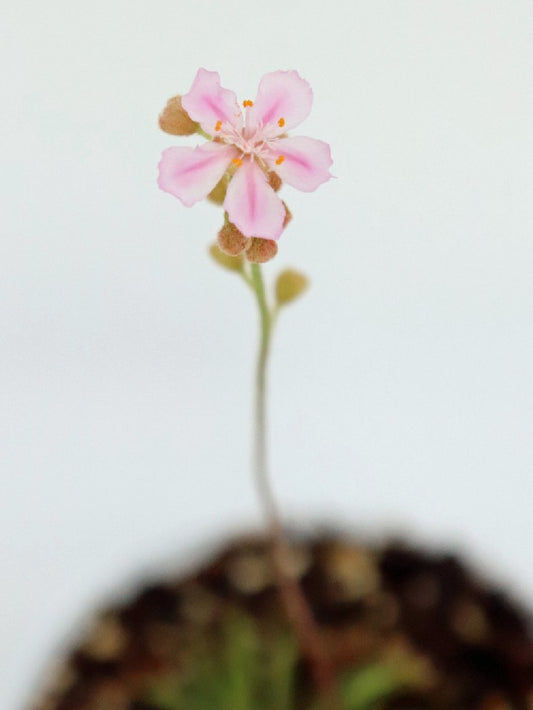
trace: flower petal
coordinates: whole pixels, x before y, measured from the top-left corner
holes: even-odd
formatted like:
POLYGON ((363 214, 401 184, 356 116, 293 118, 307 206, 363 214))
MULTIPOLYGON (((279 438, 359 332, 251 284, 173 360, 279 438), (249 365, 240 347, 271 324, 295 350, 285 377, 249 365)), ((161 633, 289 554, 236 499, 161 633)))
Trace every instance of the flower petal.
POLYGON ((289 138, 279 139, 271 144, 270 156, 267 160, 268 164, 281 178, 285 182, 295 188, 305 192, 311 192, 331 177, 329 169, 333 163, 329 145, 323 141, 306 137, 298 136, 289 138))
POLYGON ((257 97, 252 108, 250 108, 247 119, 248 125, 252 128, 256 128, 262 125, 269 128, 270 135, 280 135, 301 123, 309 114, 312 106, 313 96, 311 86, 295 71, 276 71, 263 76, 259 85, 257 97))
POLYGON ((234 147, 214 142, 209 142, 196 148, 184 147, 170 147, 163 152, 159 167, 159 173, 158 184, 161 189, 179 198, 184 205, 189 207, 206 197, 209 192, 214 188, 226 170, 231 160, 238 154, 234 147))
POLYGON ((285 209, 280 199, 269 185, 265 174, 257 164, 248 157, 236 171, 229 184, 224 205, 230 220, 245 236, 277 240, 281 234, 285 215, 285 209))
POLYGON ((238 130, 242 125, 242 113, 234 92, 221 87, 219 74, 200 68, 197 73, 189 93, 182 97, 182 106, 191 118, 199 123, 204 131, 213 136, 218 122, 229 124, 238 130))

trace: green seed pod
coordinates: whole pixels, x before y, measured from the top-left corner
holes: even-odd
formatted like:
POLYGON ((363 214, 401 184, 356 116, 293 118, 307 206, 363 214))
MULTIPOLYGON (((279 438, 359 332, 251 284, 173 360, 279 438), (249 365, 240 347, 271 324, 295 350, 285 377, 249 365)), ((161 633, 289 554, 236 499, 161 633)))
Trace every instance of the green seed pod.
POLYGON ((277 304, 282 305, 289 303, 298 297, 308 288, 309 282, 307 277, 301 273, 291 269, 286 269, 280 273, 277 279, 275 289, 277 304))
POLYGON ((213 189, 207 196, 207 199, 217 205, 222 205, 225 199, 228 185, 229 181, 228 179, 228 175, 224 175, 222 178, 213 189))
POLYGON ((242 254, 231 256, 223 252, 215 242, 209 247, 209 252, 213 260, 219 265, 227 270, 236 271, 241 271, 243 266, 244 260, 242 254))

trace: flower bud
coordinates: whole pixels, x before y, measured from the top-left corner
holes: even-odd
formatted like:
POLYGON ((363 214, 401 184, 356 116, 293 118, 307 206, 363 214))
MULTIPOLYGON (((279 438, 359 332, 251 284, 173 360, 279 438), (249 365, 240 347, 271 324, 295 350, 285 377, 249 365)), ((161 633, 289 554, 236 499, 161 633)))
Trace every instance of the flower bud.
POLYGON ((286 269, 280 273, 277 279, 275 289, 277 304, 284 305, 292 301, 302 294, 308 287, 309 282, 307 277, 301 273, 291 269, 286 269))
POLYGON ((267 173, 267 179, 270 186, 275 192, 279 191, 282 185, 282 181, 278 174, 272 170, 267 173))
POLYGON ((233 257, 243 252, 251 241, 251 239, 242 234, 232 222, 227 222, 218 233, 217 239, 219 248, 226 254, 233 257))
POLYGON ((286 228, 288 224, 289 224, 293 217, 292 214, 287 206, 285 202, 283 202, 283 205, 285 209, 285 216, 283 222, 283 228, 286 228))
POLYGON ((276 256, 278 248, 276 241, 254 237, 252 237, 246 249, 245 255, 248 261, 252 263, 263 263, 267 262, 276 256))
POLYGON ((222 178, 213 189, 207 196, 207 199, 217 205, 222 205, 225 199, 228 185, 228 178, 225 174, 222 178))
POLYGON ((235 256, 231 256, 223 252, 217 244, 213 243, 209 248, 209 252, 214 261, 222 267, 229 270, 236 271, 241 271, 244 261, 242 254, 239 254, 235 256))
POLYGON ((159 116, 159 126, 163 131, 172 135, 192 135, 198 130, 198 124, 192 120, 183 108, 181 102, 181 96, 177 95, 169 99, 164 109, 159 116))

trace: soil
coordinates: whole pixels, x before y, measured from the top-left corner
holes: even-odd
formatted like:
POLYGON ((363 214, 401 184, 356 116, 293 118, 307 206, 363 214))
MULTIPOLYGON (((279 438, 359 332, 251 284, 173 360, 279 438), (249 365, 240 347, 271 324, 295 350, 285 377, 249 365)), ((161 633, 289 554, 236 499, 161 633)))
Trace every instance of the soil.
MULTIPOLYGON (((396 542, 373 548, 331 535, 293 544, 293 565, 323 633, 323 640, 340 680, 346 685, 346 708, 379 708, 383 710, 533 710, 533 634, 529 616, 498 589, 494 589, 473 575, 456 556, 424 551, 396 542)), ((68 655, 32 710, 176 710, 195 707, 238 709, 236 703, 218 699, 198 705, 163 690, 185 684, 196 661, 208 668, 209 647, 216 648, 216 664, 221 656, 221 640, 228 617, 252 619, 255 637, 275 643, 287 633, 264 539, 241 539, 231 544, 195 573, 175 581, 153 582, 121 607, 106 609, 78 645, 68 655)), ((291 681, 292 700, 271 700, 271 708, 317 708, 306 664, 295 651, 291 681)), ((276 644, 272 657, 279 660, 283 655, 276 644)), ((207 688, 206 675, 198 687, 207 688)), ((275 686, 269 679, 262 689, 275 686)))

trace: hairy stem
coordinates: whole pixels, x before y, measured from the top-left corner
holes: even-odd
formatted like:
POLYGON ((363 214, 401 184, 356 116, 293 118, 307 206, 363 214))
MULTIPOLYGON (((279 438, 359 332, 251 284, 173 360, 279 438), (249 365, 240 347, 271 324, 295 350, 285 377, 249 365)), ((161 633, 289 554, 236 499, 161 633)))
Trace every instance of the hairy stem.
POLYGON ((259 309, 261 330, 256 376, 254 451, 254 475, 259 497, 264 509, 269 528, 272 558, 282 601, 289 620, 299 641, 303 653, 309 663, 311 672, 325 708, 332 710, 338 707, 335 692, 334 673, 326 651, 322 642, 319 629, 296 576, 292 568, 290 548, 284 534, 280 515, 270 480, 268 468, 266 387, 268 359, 275 312, 269 311, 260 265, 251 264, 251 284, 256 296, 259 309))

